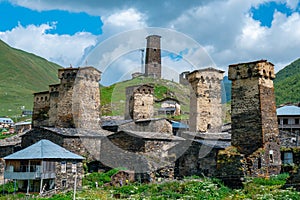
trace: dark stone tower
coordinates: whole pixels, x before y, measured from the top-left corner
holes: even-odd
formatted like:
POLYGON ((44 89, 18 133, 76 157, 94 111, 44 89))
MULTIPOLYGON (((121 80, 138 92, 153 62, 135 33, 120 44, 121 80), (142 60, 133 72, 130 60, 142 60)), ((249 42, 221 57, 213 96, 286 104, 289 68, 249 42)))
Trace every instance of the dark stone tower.
POLYGON ((232 124, 232 145, 236 147, 238 151, 246 157, 248 169, 247 170, 252 176, 259 175, 267 176, 270 174, 279 174, 281 162, 280 155, 280 146, 278 137, 279 133, 276 114, 276 108, 273 81, 275 77, 273 64, 264 60, 254 61, 254 62, 235 64, 229 66, 229 79, 232 80, 231 116, 232 124))
POLYGON ((145 75, 149 77, 160 78, 161 78, 161 46, 160 42, 161 36, 155 35, 151 35, 146 38, 147 40, 146 54, 145 67, 145 75))

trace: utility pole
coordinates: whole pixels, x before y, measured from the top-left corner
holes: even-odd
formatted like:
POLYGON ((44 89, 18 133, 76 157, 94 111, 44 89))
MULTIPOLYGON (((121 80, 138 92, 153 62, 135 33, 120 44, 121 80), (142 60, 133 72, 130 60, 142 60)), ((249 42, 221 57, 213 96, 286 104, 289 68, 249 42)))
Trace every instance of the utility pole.
POLYGON ((141 53, 141 71, 143 74, 144 60, 144 49, 140 49, 141 53))

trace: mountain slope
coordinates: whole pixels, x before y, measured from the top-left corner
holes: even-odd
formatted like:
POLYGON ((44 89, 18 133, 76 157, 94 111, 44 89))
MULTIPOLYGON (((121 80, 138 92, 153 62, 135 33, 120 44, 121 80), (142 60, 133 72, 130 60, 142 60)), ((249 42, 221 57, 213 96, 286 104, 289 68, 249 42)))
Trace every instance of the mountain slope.
POLYGON ((62 67, 58 65, 50 62, 45 59, 29 53, 16 49, 12 48, 2 41, 0 39, 0 116, 7 116, 14 117, 14 115, 21 115, 21 107, 25 105, 25 109, 31 110, 33 105, 33 93, 40 91, 47 90, 49 84, 55 83, 58 81, 57 76, 57 69, 62 67))
POLYGON ((300 59, 295 60, 297 61, 292 62, 292 63, 281 70, 276 74, 276 78, 274 81, 275 92, 276 100, 276 104, 278 105, 289 102, 294 103, 300 102, 300 59))

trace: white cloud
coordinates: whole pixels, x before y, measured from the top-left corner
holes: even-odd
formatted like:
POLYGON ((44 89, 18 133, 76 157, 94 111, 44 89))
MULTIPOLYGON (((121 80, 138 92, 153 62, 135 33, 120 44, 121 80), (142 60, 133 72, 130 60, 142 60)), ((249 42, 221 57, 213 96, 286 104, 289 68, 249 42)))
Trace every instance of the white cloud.
POLYGON ((20 24, 11 30, 3 32, 0 32, 0 38, 5 42, 14 47, 40 56, 57 63, 63 66, 68 66, 71 64, 76 65, 80 59, 84 52, 85 48, 96 44, 96 36, 86 32, 80 32, 73 35, 64 35, 50 34, 46 32, 55 28, 55 24, 43 24, 39 26, 31 25, 24 27, 20 24))
MULTIPOLYGON (((190 9, 185 12, 176 19, 170 22, 170 26, 177 30, 187 33, 206 48, 208 46, 207 50, 215 63, 221 68, 237 62, 244 62, 261 59, 267 59, 275 64, 282 66, 282 63, 289 63, 299 57, 300 40, 299 36, 300 26, 299 13, 293 13, 290 17, 277 11, 274 14, 274 19, 270 28, 262 27, 259 21, 255 21, 249 12, 252 7, 258 7, 258 5, 268 1, 248 1, 228 0, 226 1, 216 1, 190 9)), ((292 0, 287 4, 292 5, 292 0)), ((280 68, 276 67, 277 71, 280 68)))
POLYGON ((295 10, 297 7, 299 3, 299 0, 286 0, 286 2, 287 6, 293 10, 295 10))
MULTIPOLYGON (((275 11, 271 28, 262 27, 259 21, 255 21, 251 16, 250 9, 272 0, 251 0, 247 1, 233 0, 224 0, 202 1, 195 0, 187 1, 176 1, 166 0, 163 4, 155 0, 151 2, 145 1, 95 1, 91 0, 83 1, 79 0, 69 1, 51 0, 29 1, 11 0, 16 4, 39 10, 49 10, 54 9, 67 10, 71 12, 86 12, 93 15, 101 16, 103 23, 103 35, 97 38, 98 43, 103 43, 113 35, 122 33, 129 30, 153 26, 171 28, 187 35, 204 47, 218 67, 226 70, 229 64, 260 59, 267 59, 275 64, 277 69, 285 63, 289 63, 299 57, 300 39, 300 26, 299 13, 295 12, 291 16, 275 11)), ((47 30, 54 28, 53 25, 42 25, 37 27, 31 26, 25 27, 19 26, 12 30, 1 33, 1 37, 11 45, 56 61, 66 64, 78 60, 81 56, 90 51, 83 51, 91 48, 97 44, 95 36, 88 33, 78 33, 74 35, 64 35, 60 36, 48 34, 47 30), (48 48, 42 48, 45 44, 48 48)), ((161 38, 163 43, 169 45, 162 47, 174 53, 178 53, 190 44, 186 41, 166 35, 161 38)), ((130 45, 131 39, 121 46, 114 45, 115 51, 111 50, 106 53, 107 60, 114 60, 116 55, 122 50, 127 50, 145 45, 144 36, 137 36, 135 40, 141 40, 139 44, 130 45)), ((201 55, 190 50, 184 57, 195 66, 201 66, 204 61, 197 56, 201 55)), ((294 10, 299 10, 299 0, 276 0, 276 2, 286 3, 288 7, 294 10)))

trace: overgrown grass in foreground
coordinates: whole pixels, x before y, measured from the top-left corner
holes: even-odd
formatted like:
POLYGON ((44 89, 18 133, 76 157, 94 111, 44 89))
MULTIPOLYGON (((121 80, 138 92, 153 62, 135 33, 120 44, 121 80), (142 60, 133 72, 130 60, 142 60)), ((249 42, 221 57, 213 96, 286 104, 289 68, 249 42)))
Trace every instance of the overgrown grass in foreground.
MULTIPOLYGON (((295 200, 300 199, 300 193, 292 189, 282 189, 283 186, 288 175, 286 174, 272 177, 268 179, 260 178, 251 178, 244 182, 244 189, 235 189, 233 190, 223 185, 218 179, 200 178, 195 177, 178 181, 168 181, 160 183, 146 184, 140 184, 136 183, 122 186, 123 187, 102 187, 96 188, 92 186, 94 181, 107 182, 107 174, 103 173, 93 173, 88 178, 89 180, 84 182, 87 184, 85 189, 76 193, 76 199, 99 199, 103 200, 108 199, 115 199, 119 198, 124 199, 143 199, 147 200, 182 199, 226 200, 235 199, 269 199, 280 200, 284 199, 295 200), (92 180, 91 177, 95 177, 92 180)), ((73 199, 73 192, 69 192, 64 194, 59 194, 47 199, 56 200, 73 199)), ((13 199, 13 196, 6 196, 6 199, 13 199)))

